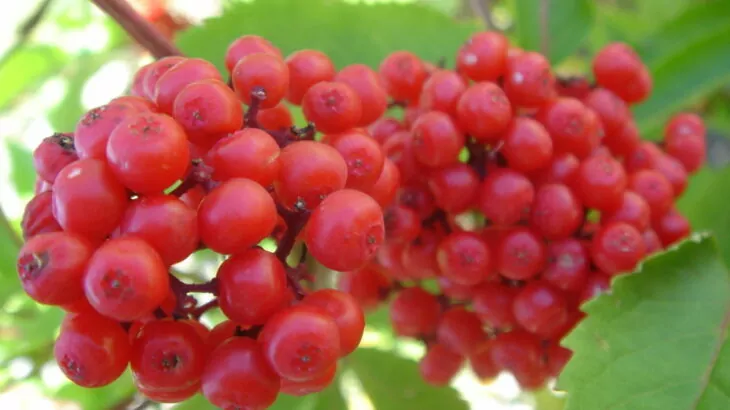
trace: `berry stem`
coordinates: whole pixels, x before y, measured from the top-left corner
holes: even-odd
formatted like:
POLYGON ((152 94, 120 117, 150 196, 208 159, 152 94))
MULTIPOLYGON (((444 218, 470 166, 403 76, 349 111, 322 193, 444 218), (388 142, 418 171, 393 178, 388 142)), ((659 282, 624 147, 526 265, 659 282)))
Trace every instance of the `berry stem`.
POLYGON ((469 153, 468 163, 476 172, 482 180, 486 175, 486 164, 487 156, 483 145, 477 142, 470 138, 467 142, 466 147, 469 153))
POLYGON ((181 51, 175 46, 159 31, 149 22, 138 13, 124 0, 92 0, 93 3, 111 17, 139 44, 151 53, 155 58, 159 58, 176 55, 182 55, 181 51))
POLYGON ((287 267, 287 281, 289 286, 295 294, 298 300, 304 297, 305 292, 300 283, 301 275, 299 268, 292 268, 288 266, 287 259, 296 243, 296 239, 308 220, 310 213, 309 211, 302 211, 298 212, 288 210, 277 204, 278 212, 284 220, 287 228, 286 232, 279 242, 275 254, 278 259, 287 267))
POLYGON ((217 279, 214 278, 208 282, 193 284, 188 284, 183 282, 174 275, 170 273, 170 283, 172 291, 178 296, 178 301, 181 301, 189 293, 210 293, 216 295, 218 291, 217 287, 218 287, 217 279))
POLYGON ((218 299, 214 299, 206 303, 191 310, 190 314, 195 320, 199 320, 202 315, 206 312, 219 306, 218 299))
POLYGON ((260 87, 255 87, 251 92, 251 103, 245 115, 244 122, 244 127, 249 128, 260 128, 258 123, 257 116, 260 109, 260 105, 266 98, 266 94, 264 90, 260 87))

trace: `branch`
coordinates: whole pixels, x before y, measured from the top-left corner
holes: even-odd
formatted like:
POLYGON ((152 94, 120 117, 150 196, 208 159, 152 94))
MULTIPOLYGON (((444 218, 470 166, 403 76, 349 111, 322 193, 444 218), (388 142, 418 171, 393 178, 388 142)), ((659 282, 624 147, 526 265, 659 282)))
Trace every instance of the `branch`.
POLYGON ((550 40, 549 35, 549 16, 550 0, 540 0, 539 11, 541 40, 540 43, 540 50, 542 55, 548 57, 550 40))
POLYGON ((498 29, 494 23, 493 16, 491 10, 491 0, 470 0, 471 10, 472 8, 473 13, 477 15, 484 22, 485 26, 488 30, 493 30, 498 29))
POLYGON ((182 55, 181 51, 174 45, 158 30, 138 13, 124 0, 92 0, 93 3, 111 17, 140 45, 147 50, 156 58, 160 58, 175 55, 182 55))

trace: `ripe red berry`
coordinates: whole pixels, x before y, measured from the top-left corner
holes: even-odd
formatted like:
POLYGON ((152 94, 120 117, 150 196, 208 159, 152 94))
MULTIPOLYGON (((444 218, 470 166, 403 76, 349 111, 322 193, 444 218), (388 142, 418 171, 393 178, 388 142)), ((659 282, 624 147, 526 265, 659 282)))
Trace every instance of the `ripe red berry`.
MULTIPOLYGON (((706 161, 706 153, 707 149, 704 133, 693 132, 692 127, 681 125, 683 121, 681 115, 675 116, 675 123, 680 124, 672 127, 667 127, 665 132, 664 147, 667 153, 678 160, 685 168, 688 172, 692 173, 698 170, 706 161)), ((689 120, 684 121, 689 122, 689 120)))
POLYGON ((574 183, 574 191, 576 195, 585 206, 603 211, 608 211, 617 207, 621 204, 624 192, 627 186, 627 176, 620 162, 606 155, 598 155, 586 159, 582 162, 578 170, 574 183))
POLYGON ((397 119, 390 117, 382 117, 368 127, 369 133, 373 139, 382 145, 390 136, 399 131, 406 131, 405 126, 397 119))
POLYGON ((396 165, 388 158, 384 159, 383 169, 375 184, 368 189, 364 191, 382 207, 386 207, 392 203, 396 197, 398 189, 401 183, 401 178, 400 173, 396 165))
POLYGON ((464 74, 472 80, 477 82, 486 81, 495 81, 505 73, 507 62, 508 40, 503 34, 496 32, 481 32, 471 36, 461 47, 458 52, 456 59, 457 68, 459 72, 464 74))
POLYGON ((580 165, 580 161, 573 154, 559 154, 554 156, 550 164, 543 168, 535 171, 531 174, 531 178, 535 186, 538 187, 547 184, 562 184, 572 186, 580 165))
POLYGON ((704 136, 706 135, 706 128, 704 122, 700 116, 696 114, 684 112, 676 114, 668 120, 665 126, 664 133, 665 139, 672 135, 688 135, 692 134, 704 136))
POLYGON ((652 226, 662 243, 666 247, 672 245, 685 238, 691 233, 691 227, 689 222, 676 208, 672 207, 663 214, 660 214, 653 217, 652 226))
POLYGON ((271 186, 278 175, 280 166, 279 161, 280 148, 274 139, 267 132, 257 129, 248 128, 238 131, 218 141, 207 154, 206 163, 213 168, 212 178, 217 181, 225 181, 235 178, 246 178, 256 182, 265 187, 271 186))
POLYGON ((534 231, 526 228, 518 228, 505 235, 498 245, 496 251, 496 268, 498 272, 506 278, 518 280, 525 280, 534 277, 543 270, 547 263, 546 249, 545 245, 534 231))
POLYGON ((413 210, 407 207, 400 205, 392 205, 385 210, 384 215, 384 219, 386 235, 387 240, 392 243, 400 243, 413 241, 418 237, 421 231, 421 221, 417 213, 413 210))
POLYGON ((157 252, 143 240, 136 238, 117 238, 109 240, 96 250, 88 263, 84 280, 84 289, 86 296, 93 307, 102 314, 119 321, 130 321, 138 319, 150 313, 163 302, 168 295, 169 279, 167 268, 157 252))
POLYGON ((688 175, 686 170, 680 161, 670 156, 665 154, 656 159, 653 167, 662 174, 669 181, 672 186, 675 198, 680 196, 686 188, 688 183, 688 175))
POLYGON ((395 133, 389 138, 385 142, 382 147, 383 151, 388 158, 397 166, 402 183, 408 183, 418 178, 423 171, 422 166, 416 160, 414 151, 413 136, 410 131, 400 131, 395 133))
POLYGON ((631 114, 625 102, 609 90, 601 88, 595 88, 584 100, 584 104, 595 112, 599 118, 607 136, 621 133, 624 124, 630 120, 631 114))
POLYGON ((105 386, 120 377, 128 365, 130 356, 130 347, 127 334, 119 323, 94 313, 84 313, 80 314, 70 314, 65 317, 61 325, 61 330, 54 347, 54 354, 56 361, 63 372, 72 382, 80 386, 90 388, 105 386))
POLYGON ((480 141, 492 143, 499 139, 507 129, 512 119, 512 107, 503 90, 493 83, 487 82, 472 85, 460 96, 456 109, 456 116, 459 126, 469 135, 480 141))
POLYGON ((348 271, 360 268, 373 258, 378 247, 383 242, 385 233, 383 216, 380 206, 369 196, 358 191, 347 189, 336 192, 327 197, 311 214, 304 235, 304 239, 310 253, 325 266, 331 269, 339 271, 348 271))
POLYGON ((126 104, 130 105, 135 108, 140 112, 158 112, 159 110, 154 102, 144 97, 140 96, 135 96, 127 95, 114 98, 115 99, 110 100, 109 104, 126 104))
POLYGON ((395 334, 404 337, 426 337, 434 335, 441 315, 441 307, 436 297, 417 286, 406 288, 399 292, 391 304, 390 309, 390 320, 395 334))
MULTIPOLYGON (((623 195, 622 201, 619 207, 609 212, 601 214, 601 223, 612 222, 625 222, 632 225, 642 232, 650 226, 651 208, 647 201, 640 195, 631 191, 626 191, 623 195)), ((635 176, 631 176, 628 189, 632 189, 632 182, 635 176)))
POLYGON ((509 371, 516 375, 529 373, 540 367, 542 360, 542 349, 539 338, 523 330, 515 330, 509 332, 501 333, 495 338, 490 349, 492 361, 500 368, 504 370, 509 371))
POLYGON ((479 380, 483 382, 493 379, 498 376, 500 370, 493 361, 491 357, 491 352, 492 340, 483 340, 469 357, 469 363, 472 370, 479 380))
POLYGON ((272 108, 259 110, 256 116, 256 120, 259 126, 265 129, 277 131, 277 130, 290 129, 293 125, 293 120, 291 112, 285 103, 280 103, 272 108))
POLYGON ((486 283, 479 286, 474 292, 472 299, 473 306, 475 312, 484 323, 495 329, 510 329, 517 323, 512 309, 513 302, 519 290, 500 283, 486 283))
POLYGON ((281 380, 271 367, 264 354, 261 345, 253 339, 245 337, 233 337, 224 342, 211 353, 201 379, 201 390, 206 399, 212 404, 223 409, 265 409, 273 404, 280 390, 281 380))
POLYGON ((111 169, 122 184, 131 190, 139 194, 160 193, 180 179, 184 177, 190 163, 190 151, 185 132, 182 128, 173 118, 163 114, 144 113, 129 117, 120 123, 109 137, 107 148, 107 157, 111 169))
POLYGON ((602 143, 608 148, 613 155, 620 157, 628 157, 641 143, 641 139, 637 125, 633 119, 630 119, 624 123, 619 131, 612 134, 608 134, 602 139, 602 143))
POLYGON ((122 217, 128 203, 127 193, 123 186, 117 181, 112 172, 105 162, 94 159, 82 159, 66 166, 59 174, 54 185, 53 194, 53 215, 58 222, 66 231, 79 234, 94 242, 102 240, 115 229, 122 217))
POLYGON ((172 67, 159 77, 155 85, 155 89, 154 100, 160 111, 168 114, 172 114, 175 99, 184 88, 192 83, 203 80, 214 80, 223 81, 222 77, 215 66, 211 63, 205 60, 196 58, 190 58, 182 61, 172 67))
POLYGON ((570 236, 577 231, 583 222, 584 218, 584 213, 581 204, 575 196, 567 186, 559 184, 548 184, 542 186, 537 190, 531 210, 530 222, 532 227, 544 237, 550 240, 562 239, 570 236))
POLYGON ((525 117, 514 118, 512 123, 505 133, 504 138, 504 144, 501 151, 511 168, 519 172, 528 172, 536 170, 546 166, 549 164, 553 154, 553 146, 550 136, 542 125, 536 121, 525 117))
POLYGON ((106 154, 107 142, 110 135, 117 125, 127 118, 140 112, 139 110, 128 104, 122 103, 115 103, 94 108, 83 115, 77 124, 74 133, 74 146, 79 157, 84 158, 106 159, 106 154))
POLYGON ((340 355, 344 357, 354 351, 360 343, 364 332, 365 320, 362 309, 358 304, 354 297, 347 293, 333 289, 321 289, 307 295, 301 302, 304 305, 314 306, 322 309, 331 316, 337 326, 339 331, 340 349, 340 355))
POLYGON ((451 350, 464 356, 468 356, 474 352, 479 346, 481 342, 485 340, 487 336, 478 317, 475 313, 466 310, 462 307, 453 307, 442 314, 437 330, 437 338, 439 342, 451 350))
POLYGON ((167 56, 169 57, 164 57, 150 64, 142 80, 143 84, 144 96, 148 99, 154 101, 155 99, 156 86, 159 79, 164 74, 179 63, 188 59, 178 56, 167 56))
POLYGON ((402 251, 401 258, 402 267, 411 279, 428 279, 438 277, 440 272, 436 255, 436 251, 443 236, 434 230, 429 230, 423 229, 418 238, 406 244, 402 251))
POLYGON ((285 96, 288 90, 290 82, 290 73, 287 65, 280 57, 267 53, 254 53, 240 59, 231 73, 231 80, 234 90, 241 101, 248 105, 252 103, 252 94, 257 94, 260 102, 259 107, 266 109, 275 107, 285 96))
POLYGON ((46 181, 53 183, 59 172, 67 165, 78 159, 74 146, 73 134, 62 134, 58 133, 44 139, 38 147, 33 151, 33 165, 39 177, 46 181))
POLYGON ((388 103, 388 97, 381 78, 374 70, 367 66, 362 64, 354 64, 345 67, 337 73, 334 79, 335 81, 349 85, 359 97, 362 105, 362 111, 360 119, 356 125, 363 127, 371 124, 380 118, 385 113, 388 103))
POLYGON ((426 166, 436 168, 447 166, 458 162, 460 152, 464 146, 465 138, 461 132, 448 114, 437 111, 432 111, 423 114, 416 120, 411 128, 413 152, 417 161, 426 166))
POLYGON ((199 141, 203 143, 214 142, 222 136, 239 130, 243 124, 243 110, 234 92, 223 82, 216 80, 202 80, 190 84, 183 88, 174 100, 172 114, 176 121, 184 128, 187 135, 192 141, 199 141))
POLYGON ((548 264, 541 276, 543 280, 556 288, 569 292, 578 292, 583 288, 588 277, 589 271, 589 260, 588 251, 584 243, 576 239, 570 238, 551 242, 547 246, 548 260, 548 264))
POLYGON ((651 229, 648 229, 641 233, 645 244, 646 252, 646 256, 648 256, 659 252, 663 249, 663 245, 660 239, 655 230, 651 229))
POLYGON ((336 375, 337 371, 337 364, 335 363, 322 374, 314 378, 301 381, 294 381, 286 379, 282 379, 281 389, 281 393, 293 396, 300 397, 319 392, 330 386, 336 375))
POLYGON ((654 165, 659 157, 663 155, 661 150, 654 142, 646 141, 639 144, 624 160, 624 166, 628 172, 635 172, 644 169, 654 169, 654 165))
POLYGON ((434 171, 428 176, 428 185, 439 208, 450 214, 458 214, 466 211, 474 205, 479 192, 479 187, 480 183, 478 174, 469 165, 461 163, 457 163, 434 171))
POLYGON ((602 86, 614 92, 624 100, 630 103, 640 102, 646 99, 652 90, 652 82, 648 70, 634 50, 625 43, 611 43, 602 48, 593 61, 593 71, 597 82, 602 86))
POLYGON ((316 126, 317 130, 326 133, 339 133, 354 127, 359 123, 362 115, 362 103, 358 94, 352 87, 344 83, 323 81, 316 84, 309 88, 303 96, 302 105, 304 116, 316 126))
POLYGON ((442 275, 455 283, 463 285, 475 285, 487 279, 492 270, 492 255, 486 243, 479 236, 474 233, 468 232, 455 232, 450 234, 440 242, 437 251, 437 259, 442 275))
POLYGON ((34 196, 26 205, 21 222, 21 227, 23 234, 23 239, 27 240, 39 234, 62 231, 62 229, 54 217, 52 210, 53 195, 51 191, 45 191, 34 196))
POLYGON ((225 64, 228 71, 232 72, 236 64, 243 58, 251 54, 260 53, 266 53, 281 58, 283 57, 281 51, 268 40, 260 36, 248 34, 240 37, 230 43, 225 55, 225 64))
POLYGON ((433 386, 439 387, 448 385, 462 366, 464 362, 463 356, 459 355, 440 343, 436 343, 429 346, 426 353, 419 363, 419 371, 421 376, 425 382, 433 386))
POLYGON ((385 159, 384 153, 378 143, 363 131, 354 129, 343 133, 332 135, 330 145, 338 151, 347 164, 348 172, 346 183, 346 187, 363 191, 367 190, 375 184, 382 172, 385 159))
POLYGON ((231 254, 242 251, 256 244, 271 234, 276 224, 277 219, 276 206, 271 196, 262 186, 255 182, 244 178, 234 178, 223 183, 208 194, 201 204, 198 213, 198 220, 200 236, 203 242, 214 251, 224 254, 231 254))
POLYGON ((320 51, 304 49, 295 52, 289 55, 285 60, 289 70, 289 88, 287 94, 287 100, 293 104, 298 105, 300 104, 305 93, 311 86, 323 81, 330 81, 334 78, 336 70, 330 58, 324 53, 320 51))
POLYGON ((487 175, 480 188, 479 208, 488 220, 497 225, 513 225, 528 215, 535 195, 533 186, 524 175, 509 169, 499 169, 487 175))
POLYGON ((568 304, 563 294, 546 283, 537 281, 530 283, 520 290, 514 301, 513 308, 514 314, 517 321, 524 329, 529 331, 542 337, 548 338, 554 336, 568 320, 568 304))
POLYGON ((377 307, 381 301, 388 293, 390 286, 390 281, 380 270, 373 266, 365 266, 367 267, 354 271, 340 273, 337 288, 351 295, 358 303, 364 311, 370 311, 377 307))
MULTIPOLYGON (((674 193, 673 188, 669 181, 663 175, 657 171, 651 170, 639 170, 630 176, 627 189, 637 194, 644 199, 650 210, 652 215, 660 215, 666 212, 672 205, 674 197, 674 193)), ((638 230, 643 227, 637 226, 638 230)))
POLYGON ((623 222, 614 222, 604 226, 597 232, 593 238, 591 248, 591 257, 594 263, 601 271, 611 275, 623 273, 630 273, 644 256, 646 251, 644 242, 641 233, 633 226, 623 222))
POLYGON ((512 58, 508 61, 504 78, 504 89, 512 104, 523 107, 538 107, 547 102, 554 94, 555 78, 551 70, 550 64, 546 58, 537 52, 525 52, 512 58))
POLYGON ((455 301, 471 301, 478 287, 479 286, 473 286, 461 285, 454 282, 443 276, 437 279, 438 287, 443 294, 455 301))
POLYGON ((462 76, 454 71, 446 70, 438 70, 431 74, 424 84, 419 101, 419 108, 425 112, 432 111, 438 111, 446 113, 454 117, 456 116, 457 105, 462 95, 466 90, 467 86, 462 76))
POLYGON ((397 51, 388 55, 381 63, 379 67, 379 72, 383 79, 385 87, 388 93, 394 100, 406 102, 417 100, 421 92, 422 86, 428 76, 425 65, 419 57, 412 53, 405 51, 397 51))
POLYGON ((274 370, 283 378, 295 381, 303 381, 315 378, 328 371, 340 356, 340 345, 339 330, 333 318, 328 315, 325 311, 318 307, 300 304, 281 311, 266 322, 259 336, 258 340, 262 347, 264 354, 274 370))
POLYGON ((199 244, 198 225, 196 212, 176 197, 164 195, 154 195, 156 196, 143 197, 131 202, 124 215, 118 229, 119 235, 126 236, 135 236, 143 239, 157 251, 166 265, 170 265, 180 262, 192 254, 197 248, 199 244))
POLYGON ((595 140, 589 135, 591 131, 589 122, 590 118, 586 108, 581 102, 573 98, 560 98, 546 104, 541 108, 536 117, 549 133, 552 139, 555 152, 573 154, 581 158, 588 156, 597 145, 595 140))
POLYGON ((252 248, 235 254, 228 259, 219 267, 217 275, 218 282, 219 302, 221 309, 226 316, 237 323, 249 326, 263 324, 274 314, 284 307, 287 295, 286 291, 287 283, 286 273, 282 264, 272 253, 256 248, 252 248))

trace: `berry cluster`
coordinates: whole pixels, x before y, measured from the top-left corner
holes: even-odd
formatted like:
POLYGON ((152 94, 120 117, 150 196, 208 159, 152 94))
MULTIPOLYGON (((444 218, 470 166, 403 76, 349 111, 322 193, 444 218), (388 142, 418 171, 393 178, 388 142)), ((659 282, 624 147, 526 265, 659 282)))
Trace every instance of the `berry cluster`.
POLYGON ((391 298, 390 317, 395 334, 424 341, 428 351, 419 364, 423 380, 436 386, 448 384, 466 360, 479 378, 490 379, 502 371, 511 372, 524 389, 539 388, 559 373, 572 353, 558 342, 583 317, 579 305, 609 287, 611 277, 632 271, 643 258, 689 235, 690 225, 672 204, 685 190, 689 173, 695 172, 705 161, 705 130, 702 120, 694 114, 680 113, 668 122, 663 143, 642 142, 628 106, 646 99, 652 89, 650 74, 635 52, 624 44, 609 44, 592 60, 596 85, 582 78, 558 79, 544 56, 511 46, 503 35, 491 31, 475 34, 458 51, 455 70, 434 67, 408 52, 395 52, 384 59, 379 70, 389 95, 405 108, 403 120, 384 116, 368 130, 400 172, 400 184, 396 197, 385 209, 386 239, 373 263, 340 277, 340 288, 352 294, 366 311, 391 298), (436 280, 436 291, 431 289, 428 280, 436 280))
POLYGON ((224 57, 229 81, 207 60, 167 56, 138 70, 129 93, 83 115, 74 131, 47 137, 33 153, 38 176, 37 193, 26 208, 22 226, 26 242, 18 257, 18 272, 25 291, 38 302, 67 310, 54 353, 68 379, 84 387, 108 385, 130 367, 139 390, 152 400, 177 403, 199 392, 220 408, 266 409, 280 393, 300 396, 320 391, 332 382, 339 359, 356 349, 364 330, 363 312, 392 297, 391 318, 396 334, 423 340, 429 349, 421 362, 422 378, 435 385, 447 384, 467 358, 479 377, 488 378, 503 370, 512 372, 526 389, 536 387, 558 372, 571 354, 557 342, 580 318, 579 304, 609 285, 610 276, 631 271, 643 257, 688 235, 689 225, 672 205, 687 184, 687 175, 704 163, 704 124, 695 114, 678 114, 668 125, 662 146, 641 141, 627 105, 645 99, 651 89, 651 78, 636 54, 623 44, 608 45, 593 61, 597 87, 582 79, 557 80, 544 56, 512 47, 500 33, 476 33, 458 52, 454 71, 432 65, 403 50, 388 55, 377 70, 356 63, 338 70, 325 53, 304 49, 285 57, 271 42, 251 34, 233 41, 224 57), (184 283, 171 268, 203 248, 227 256, 210 283, 184 283), (316 288, 305 257, 340 273, 340 290, 316 288), (210 308, 218 308, 229 319, 209 329, 198 320, 210 308), (288 107, 299 104, 309 125, 296 128, 288 107), (191 293, 208 292, 215 298, 201 306, 191 293), (267 252, 258 245, 267 238, 277 242, 276 252, 267 252), (438 280, 438 294, 425 289, 428 279, 438 280), (404 107, 402 120, 387 114, 404 107), (291 251, 302 242, 301 258, 291 251))

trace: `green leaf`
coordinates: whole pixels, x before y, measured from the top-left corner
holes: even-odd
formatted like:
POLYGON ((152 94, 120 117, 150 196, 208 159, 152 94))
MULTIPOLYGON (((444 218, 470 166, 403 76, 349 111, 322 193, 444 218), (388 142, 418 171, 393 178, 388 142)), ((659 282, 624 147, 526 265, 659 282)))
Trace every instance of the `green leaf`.
POLYGON ((224 71, 223 59, 229 43, 243 34, 255 34, 264 36, 277 45, 285 55, 300 49, 312 48, 320 50, 328 54, 337 67, 359 62, 375 68, 388 53, 401 49, 412 51, 424 59, 435 62, 441 58, 453 56, 457 48, 479 27, 475 24, 458 22, 428 7, 415 4, 388 4, 366 5, 324 0, 259 0, 251 3, 236 3, 223 13, 221 17, 210 19, 201 26, 187 30, 179 36, 178 45, 187 55, 208 59, 224 71))
POLYGON ((135 394, 136 389, 133 383, 131 374, 128 370, 116 381, 104 387, 92 389, 81 387, 71 383, 64 386, 54 395, 56 399, 69 400, 77 402, 85 410, 105 410, 112 409, 119 403, 135 394))
POLYGON ((595 2, 591 0, 564 0, 550 2, 547 6, 547 37, 543 35, 541 8, 545 0, 516 0, 515 7, 515 17, 517 32, 517 40, 520 46, 528 50, 543 51, 543 42, 547 47, 547 54, 551 62, 558 63, 575 52, 588 35, 594 20, 595 2))
POLYGON ((67 60, 66 55, 58 48, 50 46, 40 45, 36 46, 24 46, 5 59, 0 67, 0 103, 0 110, 2 110, 20 94, 34 87, 44 80, 58 73, 61 67, 67 60))
POLYGON ((730 81, 730 73, 727 69, 730 63, 730 3, 722 1, 698 5, 687 10, 676 18, 660 28, 652 37, 648 38, 639 50, 646 58, 653 77, 654 90, 649 100, 634 108, 634 114, 642 134, 652 138, 659 138, 664 123, 672 113, 703 97, 720 86, 730 81))
POLYGON ((694 0, 643 0, 634 2, 614 1, 605 1, 597 2, 597 14, 601 20, 602 26, 606 26, 613 35, 609 40, 616 41, 624 41, 634 44, 642 41, 653 33, 664 24, 683 12, 689 6, 693 4, 694 0))
POLYGON ((603 295, 583 306, 588 315, 563 342, 575 353, 560 377, 559 387, 568 391, 567 410, 601 409, 650 410, 717 410, 730 408, 730 343, 727 338, 730 321, 730 275, 719 254, 715 239, 705 235, 695 235, 690 239, 662 254, 649 258, 639 272, 614 279, 612 293, 603 295))
POLYGON ((417 363, 413 361, 400 357, 391 352, 365 348, 358 348, 347 360, 349 369, 353 370, 373 404, 377 410, 400 410, 404 409, 435 410, 447 409, 452 410, 468 409, 467 405, 455 390, 449 387, 435 388, 426 384, 420 377, 417 363))
POLYGON ((15 292, 20 286, 16 270, 15 262, 19 250, 22 245, 22 241, 9 222, 0 208, 0 308, 3 305, 7 297, 15 292))
POLYGON ((31 152, 17 141, 7 138, 6 143, 10 158, 11 166, 10 178, 14 185, 17 192, 22 195, 30 195, 34 192, 35 182, 35 171, 33 167, 32 156, 31 152))

